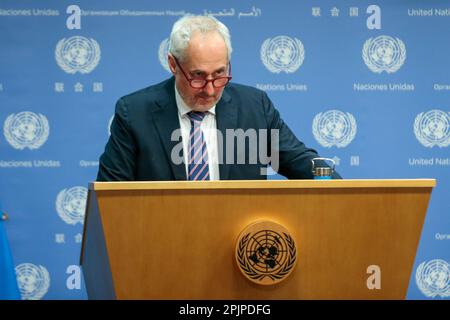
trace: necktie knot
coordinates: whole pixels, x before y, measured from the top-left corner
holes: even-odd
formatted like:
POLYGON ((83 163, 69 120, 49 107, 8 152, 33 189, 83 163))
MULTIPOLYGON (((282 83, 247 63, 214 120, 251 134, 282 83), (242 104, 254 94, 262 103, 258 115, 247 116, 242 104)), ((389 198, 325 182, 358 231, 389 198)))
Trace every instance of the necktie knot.
POLYGON ((191 121, 192 122, 197 123, 201 123, 205 116, 206 116, 206 112, 190 111, 192 112, 187 113, 188 116, 191 121))

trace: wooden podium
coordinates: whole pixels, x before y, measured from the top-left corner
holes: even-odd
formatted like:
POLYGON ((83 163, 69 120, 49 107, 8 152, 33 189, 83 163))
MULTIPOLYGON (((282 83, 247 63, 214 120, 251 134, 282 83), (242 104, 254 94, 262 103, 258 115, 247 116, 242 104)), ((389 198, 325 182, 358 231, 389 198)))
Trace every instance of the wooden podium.
POLYGON ((95 182, 90 184, 85 219, 81 263, 89 299, 356 299, 405 299, 412 269, 431 192, 436 183, 433 179, 413 180, 322 180, 169 182, 95 182), (287 228, 295 240, 297 251, 297 263, 291 274, 283 281, 275 285, 261 286, 246 279, 238 268, 235 258, 236 241, 241 231, 252 222, 262 219, 273 221, 287 228), (379 266, 381 289, 368 289, 368 266, 379 266))

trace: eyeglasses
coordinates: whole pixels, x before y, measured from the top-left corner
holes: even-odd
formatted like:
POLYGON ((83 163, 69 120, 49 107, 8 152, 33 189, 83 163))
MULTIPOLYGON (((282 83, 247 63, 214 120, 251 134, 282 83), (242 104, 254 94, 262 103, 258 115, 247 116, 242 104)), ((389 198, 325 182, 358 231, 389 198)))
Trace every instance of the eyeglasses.
POLYGON ((229 72, 230 76, 220 77, 208 80, 207 79, 189 78, 185 71, 183 69, 175 56, 173 56, 173 58, 192 88, 198 89, 202 89, 206 87, 209 82, 211 82, 214 88, 220 88, 226 86, 232 78, 231 75, 231 63, 229 63, 229 72))

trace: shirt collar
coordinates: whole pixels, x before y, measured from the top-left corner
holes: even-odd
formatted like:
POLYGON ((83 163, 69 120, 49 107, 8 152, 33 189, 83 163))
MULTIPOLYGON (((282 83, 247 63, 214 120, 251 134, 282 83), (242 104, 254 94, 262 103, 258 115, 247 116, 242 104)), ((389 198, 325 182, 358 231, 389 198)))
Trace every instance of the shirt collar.
MULTIPOLYGON (((192 111, 192 109, 186 105, 186 104, 179 93, 175 83, 175 94, 176 102, 179 114, 183 117, 184 116, 188 113, 192 111)), ((215 115, 215 111, 216 105, 213 106, 213 107, 208 110, 208 112, 214 115, 215 115)))

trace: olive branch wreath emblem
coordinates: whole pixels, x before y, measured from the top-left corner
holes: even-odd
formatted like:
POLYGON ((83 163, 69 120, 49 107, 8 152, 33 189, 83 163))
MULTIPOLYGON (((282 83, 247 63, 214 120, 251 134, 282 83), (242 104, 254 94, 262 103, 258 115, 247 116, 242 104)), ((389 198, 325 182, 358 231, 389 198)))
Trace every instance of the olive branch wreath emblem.
POLYGON ((289 254, 287 262, 276 272, 267 274, 262 274, 254 270, 249 262, 247 257, 245 253, 245 249, 250 239, 250 232, 249 234, 244 235, 240 241, 239 241, 237 253, 237 260, 240 267, 243 272, 249 277, 254 280, 261 281, 266 277, 269 277, 273 281, 282 279, 284 277, 290 272, 295 265, 296 261, 296 249, 294 241, 289 234, 283 233, 283 234, 288 246, 288 254, 289 254))

